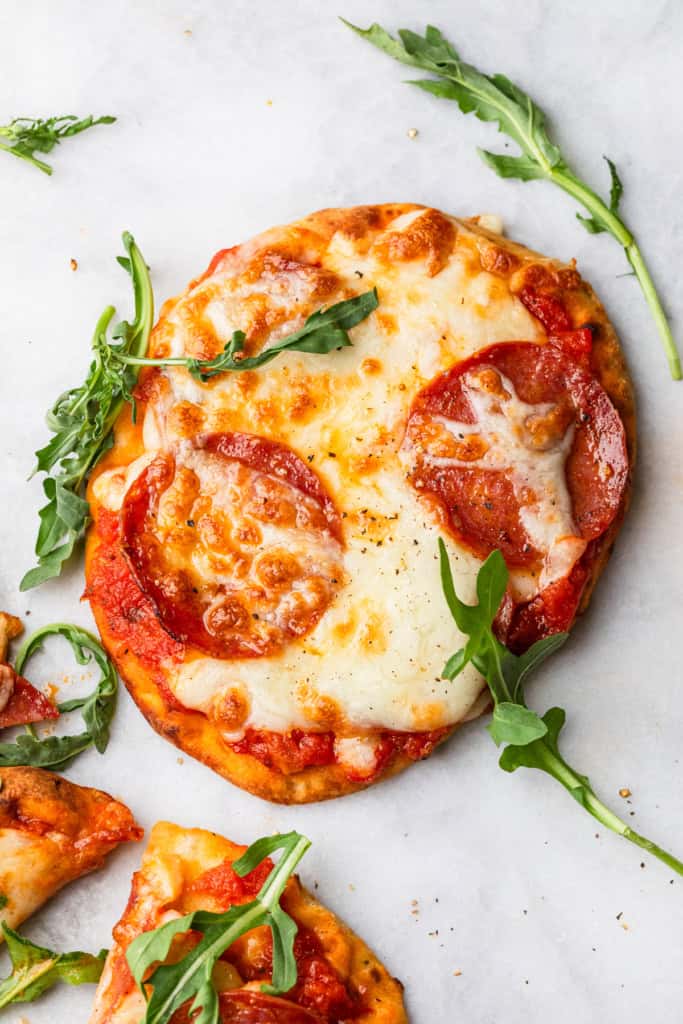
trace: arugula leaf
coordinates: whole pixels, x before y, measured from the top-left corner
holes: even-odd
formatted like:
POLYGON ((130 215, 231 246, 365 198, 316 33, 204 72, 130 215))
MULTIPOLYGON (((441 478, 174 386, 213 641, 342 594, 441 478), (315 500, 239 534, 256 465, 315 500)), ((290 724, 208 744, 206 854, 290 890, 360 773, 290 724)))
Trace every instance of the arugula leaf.
POLYGON ((4 909, 8 904, 9 900, 6 894, 0 892, 0 910, 4 909))
POLYGON ((213 968, 223 952, 242 935, 261 925, 269 925, 273 939, 272 985, 262 985, 263 990, 273 994, 289 991, 296 982, 297 974, 293 945, 297 930, 296 924, 281 907, 279 901, 289 878, 311 844, 307 838, 295 832, 259 839, 232 866, 238 875, 245 876, 275 850, 282 850, 282 855, 252 902, 231 907, 224 914, 199 910, 164 924, 152 931, 143 933, 133 940, 126 953, 129 968, 147 1003, 146 1012, 140 1024, 167 1024, 180 1006, 192 999, 190 1011, 199 1013, 191 1019, 206 1024, 219 1024, 219 1007, 217 995, 211 980, 213 968), (202 933, 201 941, 177 963, 165 964, 174 938, 190 930, 202 933))
POLYGON ((7 125, 0 127, 0 138, 11 140, 7 143, 0 143, 0 149, 29 162, 49 176, 53 173, 51 166, 33 155, 37 152, 49 153, 65 138, 71 137, 97 125, 114 123, 117 119, 112 116, 103 116, 95 119, 92 115, 79 120, 74 114, 46 119, 16 118, 7 125))
POLYGON ((89 474, 112 443, 112 428, 125 402, 131 401, 138 371, 122 365, 118 358, 122 355, 140 355, 145 352, 153 322, 154 304, 149 272, 140 251, 131 235, 125 232, 122 240, 128 256, 123 263, 132 280, 135 302, 135 315, 132 323, 122 321, 112 332, 113 341, 108 340, 107 333, 115 311, 111 306, 106 308, 97 323, 92 341, 94 357, 84 384, 63 393, 52 406, 47 417, 48 426, 54 435, 50 442, 36 453, 37 463, 34 471, 50 474, 42 485, 48 502, 39 512, 40 524, 35 550, 39 564, 23 576, 19 589, 24 591, 60 574, 63 565, 83 536, 89 521, 89 506, 84 496, 89 474))
POLYGON ((188 357, 148 358, 135 357, 122 354, 117 356, 120 362, 126 365, 184 366, 194 379, 204 383, 222 372, 250 370, 268 364, 282 352, 292 350, 322 354, 353 345, 347 331, 362 321, 378 306, 377 289, 367 292, 316 311, 309 317, 301 329, 284 337, 254 357, 242 357, 246 335, 241 331, 235 331, 231 339, 219 355, 209 360, 200 360, 188 357))
POLYGON ((2 922, 2 927, 12 965, 12 973, 0 983, 0 1009, 12 1003, 31 1002, 56 983, 62 981, 72 985, 98 982, 103 969, 108 950, 103 950, 96 956, 78 951, 66 953, 57 953, 34 944, 2 922))
POLYGON ((470 660, 486 680, 494 703, 493 717, 488 729, 496 745, 507 744, 500 757, 500 767, 510 773, 521 767, 539 769, 556 779, 584 809, 609 829, 660 859, 679 874, 683 875, 683 862, 633 830, 600 801, 586 776, 580 774, 568 765, 559 751, 559 735, 565 723, 565 711, 560 708, 552 708, 542 717, 527 707, 522 685, 530 673, 566 641, 568 633, 556 634, 536 642, 521 656, 514 655, 495 636, 493 623, 508 581, 508 572, 502 553, 493 551, 480 568, 477 581, 478 605, 464 605, 455 594, 448 556, 444 542, 440 537, 439 546, 442 587, 447 604, 461 632, 470 635, 466 647, 448 660, 441 675, 448 679, 454 679, 470 660))
POLYGON ((40 524, 35 549, 39 564, 25 574, 19 587, 23 592, 59 575, 91 522, 85 492, 90 473, 113 443, 112 428, 125 402, 131 403, 135 420, 134 388, 141 365, 185 366, 194 378, 204 383, 221 372, 250 369, 267 364, 284 350, 326 353, 352 344, 347 331, 368 316, 378 305, 376 289, 312 313, 300 330, 284 337, 254 358, 241 358, 246 335, 237 330, 221 354, 210 360, 177 357, 154 359, 145 357, 153 321, 154 302, 150 276, 141 253, 130 233, 124 233, 123 240, 127 255, 116 260, 132 276, 136 312, 133 322, 121 322, 108 334, 115 310, 109 305, 98 319, 92 341, 94 357, 84 384, 61 394, 47 415, 47 423, 54 436, 37 454, 35 471, 48 474, 42 485, 48 503, 39 511, 40 524))
POLYGON ((510 156, 479 149, 480 156, 500 177, 524 180, 548 179, 579 201, 588 212, 588 217, 578 216, 581 222, 590 233, 609 232, 623 248, 639 282, 656 324, 667 358, 672 378, 677 381, 683 378, 681 362, 664 309, 638 244, 618 212, 623 187, 614 163, 606 158, 610 170, 611 182, 609 205, 575 173, 549 135, 543 112, 529 95, 502 74, 487 75, 462 60, 456 50, 437 28, 428 25, 424 37, 407 30, 399 30, 397 40, 376 23, 366 30, 341 19, 354 32, 399 62, 425 70, 439 77, 407 82, 431 94, 456 102, 463 113, 474 113, 480 120, 497 124, 499 131, 511 138, 521 149, 521 156, 510 156))
POLYGON ((69 642, 78 664, 85 665, 95 661, 100 670, 100 678, 93 692, 87 696, 60 703, 58 708, 63 714, 79 709, 87 731, 74 735, 39 738, 31 731, 21 735, 13 742, 0 743, 0 767, 28 765, 54 770, 62 770, 79 754, 92 746, 100 753, 104 753, 109 741, 111 724, 116 707, 118 681, 115 669, 103 648, 93 635, 81 627, 66 623, 54 623, 38 630, 25 641, 19 651, 15 663, 15 671, 20 675, 31 655, 41 648, 46 637, 52 635, 61 635, 69 642))

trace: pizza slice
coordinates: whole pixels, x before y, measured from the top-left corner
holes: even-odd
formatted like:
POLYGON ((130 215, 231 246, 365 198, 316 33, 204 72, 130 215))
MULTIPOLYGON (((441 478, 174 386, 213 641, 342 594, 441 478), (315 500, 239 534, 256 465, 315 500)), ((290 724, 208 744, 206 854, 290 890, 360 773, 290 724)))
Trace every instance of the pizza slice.
POLYGON ((0 612, 0 729, 59 718, 59 711, 49 699, 24 678, 16 673, 7 660, 9 643, 23 632, 22 622, 16 617, 4 612, 0 612))
POLYGON ((77 785, 53 773, 33 767, 0 768, 0 920, 15 929, 64 885, 102 866, 106 856, 122 842, 141 839, 143 833, 127 807, 104 792, 77 785))
MULTIPOLYGON (((293 952, 296 963, 296 983, 285 992, 262 991, 274 979, 274 954, 270 928, 263 925, 250 929, 230 945, 215 962, 210 976, 222 1024, 340 1024, 357 1020, 369 1024, 407 1024, 400 983, 391 976, 364 942, 319 902, 291 874, 278 905, 296 924, 293 952)), ((222 913, 233 907, 249 905, 283 866, 284 855, 275 867, 268 857, 247 873, 236 863, 247 849, 213 833, 162 822, 153 827, 140 869, 133 877, 131 893, 126 909, 113 931, 114 942, 100 980, 90 1024, 139 1024, 146 1012, 146 1001, 132 974, 128 956, 135 964, 142 936, 196 911, 222 913)), ((164 963, 177 964, 197 947, 201 935, 195 930, 177 932, 164 963)), ((192 1020, 195 1011, 189 999, 174 1010, 161 1012, 155 1019, 185 1024, 192 1020)))

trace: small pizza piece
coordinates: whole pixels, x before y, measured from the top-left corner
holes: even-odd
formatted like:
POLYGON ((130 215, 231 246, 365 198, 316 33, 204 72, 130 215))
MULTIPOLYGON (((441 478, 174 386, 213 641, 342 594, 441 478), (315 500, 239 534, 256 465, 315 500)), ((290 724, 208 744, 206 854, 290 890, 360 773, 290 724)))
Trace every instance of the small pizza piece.
MULTIPOLYGON (((363 941, 319 902, 302 885, 296 875, 290 877, 279 904, 298 926, 293 950, 297 965, 297 981, 292 989, 280 995, 264 994, 261 986, 272 981, 272 932, 265 925, 247 932, 224 952, 213 968, 212 982, 218 994, 221 1024, 369 1024, 407 1024, 400 983, 391 976, 363 941)), ((123 916, 113 930, 114 940, 97 991, 90 1024, 138 1024, 145 1011, 145 1001, 129 969, 126 952, 134 938, 180 916, 199 910, 221 912, 254 899, 274 866, 269 858, 241 878, 231 866, 247 849, 211 832, 161 822, 153 827, 140 869, 133 877, 131 894, 123 916)), ((177 962, 196 945, 199 935, 191 931, 176 937, 168 962, 177 962)), ((172 1019, 173 1024, 191 1024, 189 1006, 179 1007, 172 1019)))
POLYGON ((24 678, 18 675, 7 661, 9 643, 23 632, 22 623, 17 617, 0 611, 0 729, 58 718, 60 713, 53 703, 24 678))
POLYGON ((0 768, 0 919, 14 929, 66 884, 102 866, 105 857, 121 843, 139 840, 144 835, 126 806, 99 790, 79 786, 53 773, 34 767, 0 768))

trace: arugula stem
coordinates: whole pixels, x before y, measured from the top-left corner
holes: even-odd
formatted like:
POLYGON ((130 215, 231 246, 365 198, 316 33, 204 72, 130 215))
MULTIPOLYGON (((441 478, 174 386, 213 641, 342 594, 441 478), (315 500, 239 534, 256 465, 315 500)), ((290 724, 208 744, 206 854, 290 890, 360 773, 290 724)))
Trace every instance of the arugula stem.
POLYGON ((633 235, 620 218, 614 214, 599 196, 585 184, 574 177, 573 173, 553 167, 548 173, 548 177, 570 195, 575 198, 595 216, 604 222, 607 229, 625 250, 634 243, 633 235))
POLYGON ((258 897, 260 901, 269 911, 278 904, 285 887, 296 866, 312 844, 307 837, 301 835, 296 843, 289 852, 282 856, 277 865, 277 869, 270 874, 258 897))
POLYGON ((683 380, 681 363, 667 318, 641 252, 630 230, 622 221, 618 211, 623 188, 615 164, 606 157, 611 177, 609 206, 573 172, 546 128, 544 112, 525 91, 502 74, 488 75, 462 60, 455 48, 438 28, 428 25, 423 36, 401 28, 396 38, 376 23, 365 30, 342 19, 359 36, 401 63, 427 71, 436 78, 413 80, 408 83, 438 97, 456 102, 464 114, 474 113, 481 121, 493 123, 519 146, 522 155, 516 156, 480 150, 480 156, 499 176, 527 181, 543 179, 553 182, 581 203, 593 215, 587 218, 576 214, 590 233, 609 232, 624 249, 650 309, 663 345, 673 380, 683 380))
POLYGON ((256 901, 230 926, 219 934, 215 941, 202 949, 202 958, 188 958, 188 965, 185 971, 177 977, 174 988, 171 992, 166 994, 164 1006, 161 1007, 158 1015, 145 1018, 150 1024, 167 1020, 166 1007, 173 1004, 173 1000, 183 992, 196 974, 201 975, 206 969, 207 962, 215 963, 222 954, 239 938, 246 932, 262 924, 265 912, 261 902, 256 901))
POLYGON ((683 371, 670 326, 663 308, 653 280, 644 260, 642 253, 632 233, 619 217, 614 214, 595 192, 578 180, 569 172, 554 168, 549 171, 549 177, 556 184, 586 207, 596 218, 603 221, 607 229, 623 248, 629 262, 633 268, 656 324, 667 358, 671 375, 674 380, 683 380, 683 371))
MULTIPOLYGON (((49 176, 53 173, 52 167, 34 156, 29 155, 12 146, 0 143, 0 149, 28 162, 32 164, 49 176)), ((9 133, 4 132, 0 132, 0 134, 5 135, 9 133)))
POLYGON ((543 737, 528 745, 537 757, 540 766, 572 794, 580 794, 579 802, 598 821, 613 832, 645 850, 666 864, 679 874, 683 876, 683 862, 648 839, 638 834, 609 809, 586 785, 586 780, 581 777, 557 754, 552 750, 543 737))
POLYGON ((114 357, 117 361, 126 365, 145 366, 186 366, 188 361, 187 357, 167 357, 153 358, 139 357, 113 352, 114 357))
POLYGON ((672 378, 677 381, 683 379, 683 373, 680 356, 676 348, 671 329, 665 312, 653 281, 637 243, 633 240, 630 246, 626 247, 626 255, 635 273, 650 309, 663 342, 672 378))

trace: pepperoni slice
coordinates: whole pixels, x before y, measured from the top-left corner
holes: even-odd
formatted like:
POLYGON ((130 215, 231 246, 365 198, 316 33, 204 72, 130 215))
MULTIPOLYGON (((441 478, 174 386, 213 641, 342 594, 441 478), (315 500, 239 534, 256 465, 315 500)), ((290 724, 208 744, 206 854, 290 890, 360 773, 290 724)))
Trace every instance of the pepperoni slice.
MULTIPOLYGON (((293 951, 297 966, 297 980, 295 985, 287 994, 287 999, 306 1009, 326 1022, 350 1021, 363 1013, 363 1003, 356 994, 352 994, 335 968, 328 960, 319 938, 311 929, 299 926, 294 942, 293 951)), ((252 982, 269 980, 272 973, 272 938, 269 930, 263 929, 259 935, 258 948, 256 942, 246 947, 233 946, 225 955, 244 979, 252 982)))
POLYGON ((629 470, 624 429, 619 416, 598 381, 564 349, 555 344, 507 343, 493 345, 438 377, 418 395, 410 412, 403 449, 410 482, 433 505, 445 527, 482 559, 498 547, 521 582, 520 592, 541 591, 554 606, 537 610, 536 620, 545 615, 548 620, 540 635, 562 629, 573 617, 582 585, 563 588, 563 611, 558 613, 557 586, 553 592, 547 588, 572 575, 576 567, 592 553, 591 543, 604 533, 620 510, 629 470))
MULTIPOLYGON (((285 999, 268 995, 261 992, 244 989, 239 989, 219 994, 219 1008, 221 1024, 329 1024, 318 1015, 285 999)), ((173 1015, 173 1024, 190 1024, 189 1004, 173 1015)))
POLYGON ((316 474, 293 451, 281 444, 251 435, 235 433, 208 436, 199 447, 183 446, 160 453, 139 476, 126 494, 121 515, 123 550, 139 585, 153 601, 159 618, 170 635, 220 658, 257 657, 274 653, 295 638, 304 636, 315 626, 343 582, 341 523, 337 510, 316 474))
POLYGON ((238 990, 224 993, 220 996, 220 1014, 222 1024, 321 1024, 322 1019, 319 1015, 285 999, 247 990, 238 990))
POLYGON ((7 703, 0 713, 0 729, 55 719, 59 717, 59 711, 52 702, 22 677, 16 675, 11 667, 6 665, 0 665, 0 683, 10 672, 12 677, 5 680, 8 685, 13 684, 12 692, 7 703))

